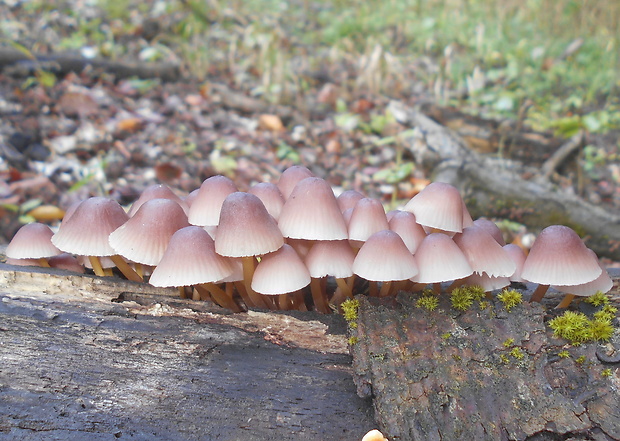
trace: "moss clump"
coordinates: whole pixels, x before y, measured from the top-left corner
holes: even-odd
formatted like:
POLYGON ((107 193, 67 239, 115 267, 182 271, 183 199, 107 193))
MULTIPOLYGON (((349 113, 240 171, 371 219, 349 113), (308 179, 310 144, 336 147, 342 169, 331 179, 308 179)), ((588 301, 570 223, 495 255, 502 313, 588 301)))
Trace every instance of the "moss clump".
POLYGON ((355 299, 348 299, 341 304, 342 309, 344 318, 349 324, 356 321, 358 317, 358 310, 360 305, 359 300, 355 299))
POLYGON ((558 353, 558 356, 561 358, 569 358, 570 356, 570 354, 567 350, 563 350, 558 353))
POLYGON ((583 356, 581 356, 576 359, 575 360, 576 363, 581 364, 585 363, 586 359, 586 357, 582 355, 583 356))
POLYGON ((596 320, 605 321, 611 323, 612 321, 615 317, 618 310, 614 307, 608 304, 606 304, 603 308, 595 313, 594 312, 594 317, 596 320))
POLYGON ((502 302, 506 311, 510 312, 512 308, 522 303, 523 299, 521 293, 515 290, 509 289, 504 289, 501 293, 497 295, 498 300, 502 302))
POLYGON ((502 343, 505 348, 509 348, 509 347, 513 346, 514 342, 514 339, 512 338, 508 338, 502 343))
POLYGON ((612 375, 613 374, 611 369, 609 368, 605 368, 607 369, 603 369, 601 373, 601 376, 605 378, 611 377, 612 375))
POLYGON ((510 351, 510 355, 515 358, 519 360, 523 359, 525 355, 521 348, 519 347, 515 347, 510 351))
POLYGON ((450 295, 451 302, 452 308, 459 310, 464 311, 468 309, 472 306, 474 299, 470 291, 469 287, 458 287, 453 290, 450 295))
POLYGON ((607 295, 603 293, 599 290, 597 293, 584 299, 584 301, 591 304, 596 307, 609 304, 610 300, 607 295))
POLYGON ((549 325, 553 330, 556 337, 565 339, 576 345, 592 341, 605 341, 610 339, 615 329, 611 323, 611 319, 596 317, 591 321, 584 313, 570 311, 566 311, 561 315, 549 321, 549 325))
POLYGON ((437 295, 431 290, 425 290, 420 298, 416 301, 416 306, 420 308, 424 308, 430 311, 434 311, 438 307, 439 303, 439 299, 437 295))
POLYGON ((351 336, 350 338, 349 336, 348 343, 351 347, 352 346, 358 343, 359 340, 358 337, 354 336, 351 336))

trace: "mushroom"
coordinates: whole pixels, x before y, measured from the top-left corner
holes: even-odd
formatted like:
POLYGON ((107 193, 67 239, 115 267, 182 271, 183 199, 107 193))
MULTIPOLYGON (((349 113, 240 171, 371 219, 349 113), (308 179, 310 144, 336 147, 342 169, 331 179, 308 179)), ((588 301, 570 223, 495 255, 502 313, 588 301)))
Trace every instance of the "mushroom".
POLYGON ((474 272, 480 275, 483 273, 490 277, 509 277, 516 271, 516 265, 512 259, 504 249, 493 237, 486 229, 478 226, 472 226, 463 229, 462 233, 456 234, 453 239, 465 255, 474 272))
POLYGON ((353 273, 352 267, 355 256, 351 248, 346 240, 339 240, 337 241, 317 241, 312 247, 306 256, 304 261, 311 275, 311 288, 315 302, 315 306, 322 312, 327 313, 331 312, 327 303, 321 300, 325 297, 321 294, 315 293, 314 291, 322 292, 320 285, 320 279, 330 276, 334 277, 336 281, 340 295, 334 296, 336 305, 340 303, 345 299, 353 297, 351 289, 344 279, 350 277, 353 273))
POLYGON ((248 191, 248 193, 253 194, 259 198, 263 203, 269 214, 277 221, 282 210, 285 200, 282 194, 276 185, 271 183, 263 182, 251 187, 248 191))
POLYGON ((159 287, 174 287, 193 286, 201 293, 208 292, 219 305, 237 312, 243 311, 230 295, 213 283, 230 276, 233 272, 233 267, 228 258, 221 256, 216 253, 213 239, 202 228, 195 226, 189 226, 180 229, 173 234, 163 256, 151 275, 149 281, 151 285, 159 287))
POLYGON ((442 233, 432 233, 427 236, 423 240, 416 251, 415 255, 419 273, 410 280, 420 284, 425 284, 432 283, 435 292, 440 294, 441 288, 440 283, 448 281, 462 279, 472 274, 473 270, 464 254, 451 237, 442 233))
POLYGON ((515 264, 516 268, 515 272, 509 277, 512 282, 523 282, 523 279, 521 277, 522 268, 527 256, 521 247, 515 244, 507 244, 503 246, 503 247, 515 264))
POLYGON ((258 197, 249 193, 235 192, 226 197, 222 204, 219 222, 215 240, 215 249, 218 254, 229 257, 238 257, 242 259, 244 271, 244 285, 252 303, 259 307, 266 308, 270 307, 270 300, 263 298, 252 289, 252 281, 255 264, 255 256, 261 256, 279 249, 285 243, 282 234, 273 218, 267 211, 264 205, 258 197))
POLYGON ((130 280, 143 281, 135 272, 115 251, 109 244, 109 235, 128 220, 128 216, 120 205, 114 200, 101 197, 92 197, 80 203, 71 214, 62 221, 58 230, 51 238, 52 243, 62 251, 76 255, 87 256, 96 275, 101 276, 105 275, 99 259, 102 256, 109 256, 123 274, 130 280))
POLYGON ((303 166, 299 166, 295 165, 297 166, 292 166, 283 171, 277 184, 278 188, 286 201, 294 188, 300 181, 309 177, 314 177, 315 175, 307 168, 303 166))
POLYGON ((495 222, 485 218, 480 218, 473 221, 473 225, 484 229, 502 246, 506 245, 502 232, 495 222))
POLYGON ((421 192, 416 195, 405 205, 404 210, 411 212, 416 216, 416 221, 430 231, 452 233, 461 232, 464 226, 467 226, 471 220, 458 189, 449 184, 440 182, 433 182, 424 188, 421 192))
POLYGON ((287 297, 283 295, 290 293, 295 293, 308 285, 311 281, 311 277, 309 271, 295 251, 288 244, 284 244, 281 248, 271 253, 264 255, 255 270, 251 286, 254 291, 266 295, 280 295, 280 305, 285 305, 288 301, 287 297))
POLYGON ((383 297, 389 295, 392 281, 407 280, 417 275, 418 269, 415 258, 409 251, 400 236, 391 230, 382 230, 370 236, 360 249, 353 263, 353 272, 360 277, 370 281, 370 295, 377 296, 377 281, 383 282, 379 296, 383 297))
POLYGON ((427 236, 421 225, 416 222, 415 214, 405 211, 398 211, 394 213, 389 221, 389 228, 400 236, 410 252, 414 254, 422 240, 427 236))
POLYGON ((188 220, 190 224, 200 226, 217 226, 223 201, 229 194, 239 191, 231 179, 220 175, 216 175, 204 180, 192 201, 189 209, 188 220))
POLYGON ((389 229, 389 225, 387 219, 384 208, 378 200, 369 198, 363 198, 358 201, 354 207, 348 225, 348 237, 354 247, 358 248, 373 234, 380 231, 389 229))
POLYGON ((561 225, 553 225, 543 229, 535 241, 524 263, 521 276, 525 280, 539 285, 532 295, 530 302, 541 302, 550 284, 562 286, 583 284, 592 281, 601 275, 602 270, 597 261, 592 255, 577 234, 571 228, 561 225))
POLYGON ((168 199, 178 203, 181 207, 186 215, 189 213, 189 205, 172 191, 169 187, 163 184, 156 184, 149 186, 143 190, 140 196, 131 206, 128 212, 129 217, 133 217, 138 210, 146 201, 154 199, 168 199))
MULTIPOLYGON (((560 309, 568 307, 573 299, 577 296, 586 297, 596 294, 598 292, 607 293, 613 286, 613 282, 603 265, 599 261, 599 265, 602 271, 600 275, 595 279, 593 281, 577 285, 554 285, 551 287, 566 294, 562 301, 558 304, 556 308, 560 309)), ((598 259, 594 251, 587 249, 594 259, 598 259)))
POLYGON ((341 212, 343 212, 350 208, 353 208, 357 202, 365 197, 364 195, 359 192, 355 190, 346 190, 337 197, 337 201, 340 208, 341 212))
POLYGON ((109 235, 109 242, 116 253, 131 261, 141 265, 156 266, 161 259, 173 234, 179 229, 189 226, 186 214, 183 209, 176 201, 169 199, 153 199, 145 201, 130 219, 109 235))
POLYGON ((51 239, 54 233, 47 225, 36 222, 24 225, 18 230, 7 247, 5 253, 8 258, 13 259, 31 259, 36 261, 36 266, 51 267, 47 259, 51 257, 63 253, 52 243, 51 239))

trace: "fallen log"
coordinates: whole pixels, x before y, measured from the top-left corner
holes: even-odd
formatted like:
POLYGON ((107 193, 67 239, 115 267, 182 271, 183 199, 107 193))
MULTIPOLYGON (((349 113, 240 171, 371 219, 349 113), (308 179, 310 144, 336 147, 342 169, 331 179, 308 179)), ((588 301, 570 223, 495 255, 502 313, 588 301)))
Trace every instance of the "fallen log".
POLYGON ((198 302, 177 298, 175 291, 117 279, 74 274, 52 269, 16 267, 0 264, 0 440, 93 440, 116 439, 155 440, 358 440, 374 426, 371 402, 358 397, 351 379, 351 358, 348 352, 345 325, 340 315, 302 314, 261 311, 233 314, 208 302, 198 302))
POLYGON ((546 178, 540 170, 526 166, 519 162, 480 154, 471 149, 451 130, 438 124, 422 113, 393 100, 388 109, 402 125, 416 128, 416 133, 404 140, 416 163, 426 171, 433 180, 447 182, 459 188, 471 213, 474 218, 483 216, 504 218, 522 223, 534 230, 539 230, 553 224, 562 224, 571 227, 585 239, 587 245, 599 255, 620 261, 620 214, 610 212, 556 186, 546 178))
MULTIPOLYGON (((561 439, 582 440, 620 440, 620 357, 602 357, 601 352, 607 345, 592 343, 575 346, 555 337, 546 324, 550 310, 542 304, 524 303, 507 312, 502 303, 496 300, 482 308, 477 305, 462 313, 451 307, 448 295, 441 295, 439 308, 432 311, 416 306, 418 295, 402 292, 394 299, 382 299, 359 296, 360 305, 353 335, 358 341, 353 347, 355 379, 360 395, 373 398, 377 423, 389 440, 435 441, 488 440, 548 441, 561 439)), ((612 274, 616 281, 612 297, 615 306, 620 306, 619 271, 612 274)), ((610 344, 620 354, 620 332, 617 328, 610 344)), ((553 294, 544 302, 552 306, 558 301, 553 294)))

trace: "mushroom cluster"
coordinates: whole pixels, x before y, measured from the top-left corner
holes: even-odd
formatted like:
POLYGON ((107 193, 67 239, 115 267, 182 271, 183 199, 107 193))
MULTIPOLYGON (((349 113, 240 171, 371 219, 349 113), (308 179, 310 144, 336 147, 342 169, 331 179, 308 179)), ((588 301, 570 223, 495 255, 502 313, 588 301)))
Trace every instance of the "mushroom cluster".
POLYGON ((487 219, 472 220, 459 191, 448 183, 432 182, 409 201, 403 209, 386 213, 381 203, 350 189, 336 197, 330 185, 305 167, 294 166, 284 171, 278 183, 259 183, 243 193, 225 176, 207 178, 199 188, 182 199, 164 185, 149 186, 127 211, 112 199, 93 197, 70 207, 56 233, 43 224, 29 224, 21 228, 6 249, 10 264, 51 265, 52 256, 64 254, 65 258, 74 259, 73 268, 84 271, 78 261, 100 276, 110 275, 115 267, 128 279, 163 287, 178 287, 181 296, 211 301, 237 312, 250 308, 314 310, 329 313, 367 283, 368 295, 384 297, 393 295, 400 290, 421 290, 429 285, 438 293, 443 289, 450 291, 464 285, 478 285, 489 294, 514 282, 529 281, 540 285, 530 300, 540 301, 549 286, 567 294, 559 307, 566 307, 575 296, 586 296, 611 289, 611 280, 593 252, 588 249, 574 231, 565 226, 555 225, 543 229, 528 255, 516 245, 506 244, 498 227, 487 219))

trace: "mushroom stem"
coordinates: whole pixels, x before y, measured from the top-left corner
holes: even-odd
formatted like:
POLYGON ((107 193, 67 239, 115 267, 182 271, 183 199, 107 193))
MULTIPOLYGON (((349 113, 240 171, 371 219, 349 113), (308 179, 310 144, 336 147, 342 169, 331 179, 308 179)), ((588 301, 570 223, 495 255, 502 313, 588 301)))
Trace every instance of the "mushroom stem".
POLYGON ((135 271, 142 280, 144 280, 144 270, 143 265, 139 263, 135 263, 135 271))
POLYGON ((342 295, 349 298, 353 298, 351 287, 346 283, 345 279, 341 278, 336 278, 335 280, 338 287, 342 293, 342 295))
POLYGON ((546 293, 549 287, 549 285, 544 285, 540 284, 533 293, 530 299, 530 302, 541 302, 542 299, 546 293))
POLYGON ((568 307, 572 301, 576 296, 577 295, 571 294, 566 294, 563 299, 556 307, 556 309, 564 309, 568 307))
POLYGON ((387 297, 390 293, 390 289, 392 285, 392 281, 386 281, 384 282, 383 282, 379 293, 379 297, 387 297))
POLYGON ((308 311, 306 304, 304 300, 304 295, 302 290, 298 290, 290 294, 294 307, 300 311, 308 311))
POLYGON ((231 310, 234 312, 243 312, 242 308, 220 288, 216 285, 212 283, 205 283, 194 286, 199 293, 202 290, 206 290, 220 306, 231 310))
POLYGON ((201 293, 195 286, 192 291, 192 300, 196 301, 205 300, 212 300, 208 292, 204 291, 201 293), (204 298, 203 300, 203 296, 204 294, 204 298))
POLYGON ((49 268, 50 266, 48 260, 45 258, 39 258, 38 260, 39 266, 49 268))
POLYGON ((134 270, 121 256, 117 255, 110 256, 110 258, 127 279, 138 282, 143 282, 143 279, 134 270))
POLYGON ((455 289, 461 286, 465 283, 465 278, 463 278, 455 280, 447 287, 446 292, 450 293, 455 289))
POLYGON ((179 294, 181 299, 183 299, 187 298, 184 286, 179 286, 178 289, 179 294))
POLYGON ((437 282, 432 284, 433 288, 433 290, 436 294, 440 294, 441 292, 441 283, 439 282, 437 282))
POLYGON ((278 295, 278 301, 279 309, 284 310, 291 310, 292 300, 287 293, 278 295))
POLYGON ((245 288, 245 285, 240 281, 237 281, 233 282, 234 286, 241 297, 245 303, 247 307, 256 307, 256 305, 249 296, 245 288))
POLYGON ((428 284, 424 283, 412 283, 412 284, 409 288, 410 291, 414 292, 423 290, 426 286, 428 284))
POLYGON ((255 305, 260 308, 269 309, 273 309, 271 306, 271 302, 266 301, 261 295, 257 293, 252 289, 251 284, 254 272, 254 256, 247 256, 242 258, 243 269, 244 279, 244 285, 247 293, 250 298, 255 305))
POLYGON ((321 283, 320 279, 315 278, 311 278, 310 286, 313 299, 315 307, 318 311, 326 314, 331 312, 328 305, 326 296, 324 292, 321 287, 321 283))
POLYGON ((369 281, 369 296, 373 297, 377 297, 378 295, 378 289, 377 282, 375 281, 369 281))
POLYGON ((97 256, 88 256, 88 258, 90 262, 94 272, 97 276, 104 277, 105 275, 100 260, 97 256))

